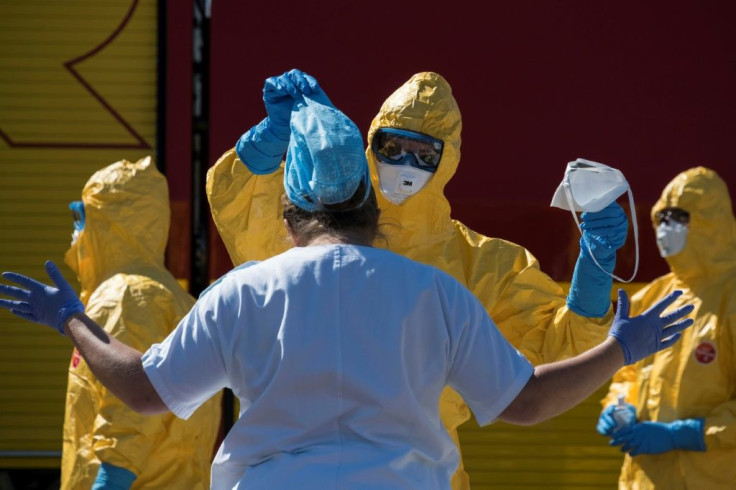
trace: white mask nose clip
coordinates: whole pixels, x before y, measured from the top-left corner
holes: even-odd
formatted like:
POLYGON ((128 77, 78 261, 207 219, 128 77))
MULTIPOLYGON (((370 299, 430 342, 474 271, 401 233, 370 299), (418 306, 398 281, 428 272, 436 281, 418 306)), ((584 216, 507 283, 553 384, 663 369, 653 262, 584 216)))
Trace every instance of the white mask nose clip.
POLYGON ((623 194, 628 192, 635 242, 635 261, 634 270, 630 279, 624 279, 603 269, 589 249, 589 254, 599 269, 616 280, 627 283, 634 279, 638 271, 639 260, 638 227, 633 196, 631 189, 622 172, 604 164, 579 158, 567 164, 564 177, 555 192, 550 205, 561 209, 570 210, 581 234, 583 234, 576 212, 597 212, 607 207, 623 194))

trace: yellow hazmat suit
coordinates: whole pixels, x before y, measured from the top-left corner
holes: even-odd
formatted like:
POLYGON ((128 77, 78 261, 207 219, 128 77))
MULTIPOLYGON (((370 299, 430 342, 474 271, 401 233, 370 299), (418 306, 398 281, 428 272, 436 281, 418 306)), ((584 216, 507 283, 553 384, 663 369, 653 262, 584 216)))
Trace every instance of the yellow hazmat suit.
MULTIPOLYGON (((194 300, 177 282, 164 266, 164 254, 168 235, 170 214, 166 179, 157 170, 149 156, 134 164, 124 160, 106 167, 92 175, 82 192, 86 220, 83 229, 66 254, 65 261, 78 276, 81 284, 81 298, 86 307, 86 314, 117 339, 143 352, 153 343, 163 340, 194 304, 194 300)), ((172 415, 142 416, 130 409, 97 380, 76 350, 70 363, 63 434, 62 489, 90 489, 102 461, 128 470, 137 476, 131 488, 182 489, 209 489, 211 460, 220 422, 220 396, 213 397, 186 422, 172 415)))
MULTIPOLYGON (((478 234, 450 216, 450 206, 442 191, 456 171, 460 158, 461 115, 448 83, 437 73, 424 72, 415 75, 385 101, 369 130, 367 156, 380 208, 385 240, 376 244, 420 262, 433 265, 452 275, 471 290, 481 301, 505 337, 535 364, 566 358, 585 351, 604 340, 613 317, 612 308, 601 318, 584 318, 567 309, 565 291, 539 268, 539 264, 529 251, 508 241, 478 234), (436 172, 423 189, 399 205, 389 202, 379 191, 376 160, 371 149, 372 136, 379 127, 396 128, 424 133, 444 141, 442 157, 436 172)), ((290 247, 284 228, 279 197, 283 192, 283 168, 269 175, 253 175, 238 158, 235 150, 229 150, 210 170, 207 177, 207 192, 214 221, 235 266, 249 260, 262 260, 290 247)), ((440 401, 442 421, 459 448, 457 427, 470 418, 470 411, 459 395, 447 387, 440 401)), ((459 470, 453 478, 453 489, 469 488, 468 475, 464 472, 461 458, 459 470)))
POLYGON ((638 314, 675 289, 684 290, 683 294, 671 308, 675 308, 687 303, 695 305, 693 327, 685 330, 680 341, 670 348, 624 368, 615 375, 609 393, 602 403, 605 407, 614 403, 621 393, 636 407, 638 421, 670 422, 690 418, 705 418, 705 452, 676 450, 660 454, 626 455, 619 481, 620 489, 734 489, 736 485, 736 225, 727 187, 721 178, 709 169, 698 167, 683 172, 668 184, 652 209, 652 220, 656 229, 655 214, 664 208, 676 206, 690 213, 689 229, 684 249, 679 253, 665 258, 672 272, 656 279, 633 296, 631 302, 631 316, 638 314))

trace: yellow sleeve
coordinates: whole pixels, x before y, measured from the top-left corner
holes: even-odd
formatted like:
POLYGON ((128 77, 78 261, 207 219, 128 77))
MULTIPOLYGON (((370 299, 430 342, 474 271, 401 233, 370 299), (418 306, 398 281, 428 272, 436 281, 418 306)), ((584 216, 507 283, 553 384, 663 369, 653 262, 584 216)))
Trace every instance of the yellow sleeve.
POLYGON ((237 156, 235 150, 231 149, 224 153, 207 174, 206 183, 206 192, 215 225, 227 249, 234 266, 253 260, 263 260, 283 252, 291 247, 283 222, 281 199, 283 192, 283 164, 276 172, 266 175, 256 175, 250 172, 237 156))
POLYGON ((613 308, 609 310, 603 318, 589 318, 578 315, 566 306, 566 295, 562 287, 542 271, 536 258, 523 247, 504 240, 484 238, 479 240, 469 240, 472 265, 468 274, 468 286, 485 306, 491 317, 505 338, 535 365, 551 362, 575 356, 597 345, 605 339, 613 319, 613 308))
MULTIPOLYGON (((727 384, 731 387, 731 399, 712 408, 705 416, 705 442, 708 450, 719 449, 727 449, 736 452, 736 398, 734 388, 736 384, 736 315, 724 315, 719 326, 721 338, 719 344, 726 367, 726 371, 730 380, 727 384)), ((725 393, 727 388, 723 387, 725 393)))

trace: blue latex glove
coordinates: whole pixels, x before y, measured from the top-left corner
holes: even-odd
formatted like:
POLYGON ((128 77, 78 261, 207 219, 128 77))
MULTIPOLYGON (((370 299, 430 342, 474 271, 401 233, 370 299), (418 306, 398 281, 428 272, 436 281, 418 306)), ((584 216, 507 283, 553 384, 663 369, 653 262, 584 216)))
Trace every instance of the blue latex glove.
POLYGON ((584 212, 581 216, 581 222, 582 236, 580 240, 580 251, 574 271, 567 302, 570 309, 581 316, 590 317, 603 317, 607 312, 610 306, 610 293, 613 281, 612 275, 616 262, 616 251, 622 247, 626 239, 628 227, 628 220, 624 211, 618 203, 614 202, 601 211, 595 212, 584 212), (591 251, 598 263, 609 275, 599 268, 590 256, 591 251))
POLYGON ((29 277, 11 272, 3 272, 3 277, 23 287, 21 288, 0 284, 0 293, 14 298, 19 301, 0 299, 0 306, 8 309, 14 314, 19 317, 49 326, 64 334, 64 325, 67 318, 76 313, 84 313, 84 307, 74 291, 64 278, 56 266, 52 261, 47 261, 45 265, 47 273, 57 287, 48 286, 29 277))
POLYGON ((317 95, 326 97, 315 78, 297 69, 293 69, 279 76, 266 79, 263 90, 263 99, 268 116, 240 137, 235 147, 237 155, 251 172, 258 175, 268 174, 277 170, 287 149, 290 136, 290 118, 294 102, 300 99, 305 95, 312 97, 317 95))
POLYGON ((628 297, 623 289, 618 289, 618 305, 615 317, 608 335, 612 336, 618 340, 622 349, 626 365, 634 363, 659 351, 669 347, 679 340, 682 330, 691 326, 695 320, 689 318, 681 319, 693 311, 694 305, 690 304, 679 308, 669 313, 661 315, 683 292, 680 290, 675 290, 660 300, 639 316, 629 317, 630 302, 628 297))
POLYGON ((97 475, 93 484, 90 490, 129 490, 136 477, 134 473, 127 469, 107 463, 102 463, 99 468, 97 475))
POLYGON ((322 91, 315 78, 297 69, 293 69, 281 75, 266 79, 263 90, 263 98, 267 114, 271 124, 272 131, 281 138, 288 140, 290 134, 289 125, 293 102, 297 99, 301 98, 302 94, 309 96, 314 92, 322 91))
MULTIPOLYGON (((613 413, 618 406, 614 404, 607 407, 603 410, 599 418, 596 429, 599 434, 606 436, 611 436, 614 432, 617 426, 617 421, 613 418, 613 413)), ((624 409, 630 412, 634 416, 631 418, 636 418, 636 411, 634 406, 628 403, 624 404, 624 409)))
POLYGON ((622 452, 626 452, 633 456, 641 454, 659 454, 674 450, 705 451, 704 431, 703 427, 704 423, 703 419, 682 419, 670 423, 654 422, 641 422, 616 432, 610 444, 614 446, 621 446, 622 452))

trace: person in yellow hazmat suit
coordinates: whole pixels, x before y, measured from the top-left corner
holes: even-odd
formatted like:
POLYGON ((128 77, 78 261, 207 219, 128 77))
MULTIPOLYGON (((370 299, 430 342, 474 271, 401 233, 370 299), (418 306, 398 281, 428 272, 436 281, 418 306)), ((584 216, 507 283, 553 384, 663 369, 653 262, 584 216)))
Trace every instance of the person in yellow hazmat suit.
MULTIPOLYGON (((86 313, 114 337, 139 349, 145 349, 165 338, 191 308, 195 301, 178 283, 164 265, 164 254, 169 232, 170 216, 167 182, 149 156, 137 162, 119 161, 103 168, 92 175, 84 187, 81 200, 70 204, 75 220, 72 245, 65 255, 65 261, 78 277, 86 313)), ((218 433, 221 411, 220 396, 213 397, 186 422, 171 414, 149 417, 135 413, 101 384, 75 349, 69 368, 64 427, 61 473, 61 488, 70 490, 85 489, 205 489, 209 488, 210 466, 218 433)))
POLYGON ((702 166, 681 172, 667 185, 651 211, 659 249, 670 268, 670 273, 655 279, 631 298, 631 314, 641 312, 675 289, 685 291, 672 307, 685 303, 695 304, 693 327, 683 334, 681 341, 665 355, 655 354, 624 368, 615 375, 608 394, 602 402, 604 408, 597 427, 599 433, 612 437, 611 443, 626 453, 619 480, 620 489, 732 489, 736 487, 736 222, 727 186, 715 172, 702 166))
MULTIPOLYGON (((597 267, 587 251, 581 249, 569 295, 541 269, 531 252, 506 240, 482 236, 451 217, 450 204, 442 192, 460 163, 461 115, 448 82, 437 73, 424 72, 414 75, 385 101, 369 129, 366 153, 381 212, 386 247, 409 258, 438 267, 466 285, 484 305, 504 336, 535 365, 565 358, 586 351, 604 339, 613 318, 610 297, 612 279, 597 267)), ((206 186, 213 219, 234 264, 271 257, 290 247, 283 225, 282 210, 274 196, 283 193, 284 177, 282 159, 288 144, 290 103, 297 94, 322 90, 314 78, 296 69, 265 81, 264 100, 268 116, 242 136, 234 149, 225 152, 208 173, 206 186)), ((582 213, 583 239, 607 272, 614 271, 616 251, 624 244, 629 223, 622 208, 615 202, 600 213, 582 213)), ((470 410, 459 395, 447 387, 439 403, 444 425, 460 450, 457 427, 470 418, 470 410)), ((469 488, 469 479, 461 461, 452 483, 454 489, 469 488)))

